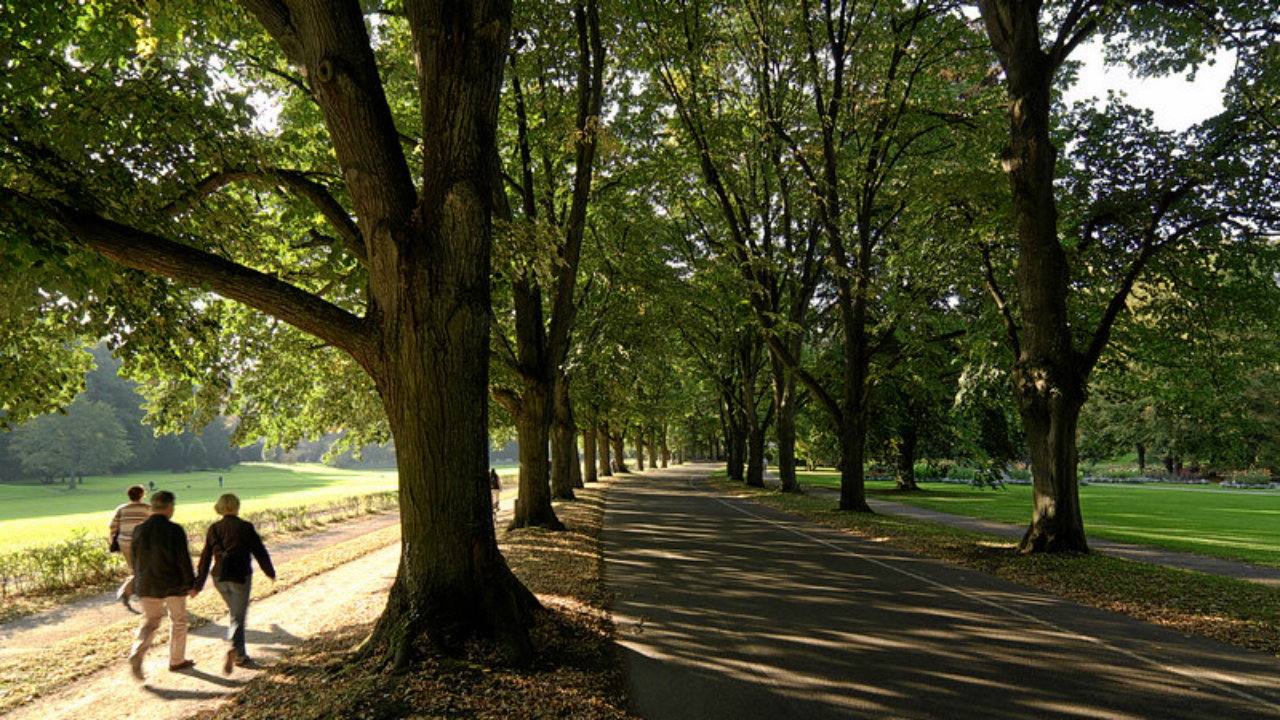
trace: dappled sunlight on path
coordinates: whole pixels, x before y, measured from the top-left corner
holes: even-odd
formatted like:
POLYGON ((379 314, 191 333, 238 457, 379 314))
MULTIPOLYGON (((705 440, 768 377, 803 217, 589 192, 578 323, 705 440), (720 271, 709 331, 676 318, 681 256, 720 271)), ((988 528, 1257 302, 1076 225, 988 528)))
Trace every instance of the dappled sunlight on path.
POLYGON ((1180 635, 1114 614, 1083 607, 975 572, 942 564, 795 519, 749 503, 704 491, 693 481, 709 469, 698 466, 627 479, 611 489, 606 522, 606 558, 619 639, 627 657, 636 713, 654 719, 897 717, 948 718, 1110 717, 1128 718, 1280 717, 1280 665, 1274 658, 1180 635))

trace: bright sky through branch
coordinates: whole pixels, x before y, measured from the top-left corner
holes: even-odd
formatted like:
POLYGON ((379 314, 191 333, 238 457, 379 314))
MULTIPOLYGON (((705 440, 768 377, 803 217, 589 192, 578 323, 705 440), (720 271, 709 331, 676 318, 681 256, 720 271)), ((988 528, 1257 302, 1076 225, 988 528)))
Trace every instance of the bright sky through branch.
POLYGON ((1108 90, 1124 91, 1128 104, 1153 111, 1156 122, 1162 129, 1172 131, 1184 130, 1223 111, 1223 90, 1233 70, 1234 58, 1227 52, 1216 54, 1214 65, 1201 66, 1194 81, 1188 81, 1184 75, 1155 78, 1139 78, 1131 76, 1129 69, 1122 66, 1106 66, 1103 61, 1101 44, 1091 42, 1078 48, 1072 55, 1072 59, 1083 61, 1078 83, 1064 94, 1067 101, 1077 101, 1092 98, 1104 103, 1108 90))

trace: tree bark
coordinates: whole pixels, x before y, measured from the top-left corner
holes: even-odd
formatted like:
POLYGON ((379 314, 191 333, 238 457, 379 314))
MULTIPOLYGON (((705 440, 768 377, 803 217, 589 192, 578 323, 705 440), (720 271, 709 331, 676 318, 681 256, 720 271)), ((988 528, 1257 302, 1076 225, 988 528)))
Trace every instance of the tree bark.
POLYGON ((597 425, 595 429, 597 442, 599 474, 602 477, 609 477, 613 475, 612 466, 610 458, 610 437, 607 422, 602 422, 597 425))
POLYGON ((589 424, 583 431, 583 461, 584 475, 583 479, 585 483, 594 483, 599 481, 597 463, 596 442, 596 428, 594 424, 589 424))
POLYGON ((775 422, 775 433, 777 437, 777 464, 782 493, 800 493, 796 470, 795 446, 796 442, 795 405, 796 380, 794 375, 784 362, 771 352, 770 356, 775 404, 777 410, 775 422))
POLYGON ((625 430, 621 430, 616 434, 609 435, 609 439, 612 447, 614 465, 616 473, 628 473, 630 472, 625 463, 624 440, 625 442, 625 430))
POLYGON ((549 439, 551 404, 548 387, 532 378, 527 378, 520 399, 519 410, 514 417, 519 441, 519 461, 518 494, 509 528, 540 527, 556 530, 564 528, 555 513, 551 501, 549 439))
MULTIPOLYGON (((574 467, 578 464, 576 441, 576 432, 569 393, 569 379, 566 373, 557 370, 555 381, 551 439, 552 445, 551 494, 554 499, 574 500, 574 467)), ((579 473, 579 485, 581 477, 579 473)))
POLYGON ((636 426, 634 440, 637 471, 643 472, 645 469, 645 447, 643 430, 640 426, 636 426))
POLYGON ((1019 547, 1026 552, 1088 551, 1078 499, 1076 431, 1079 413, 1085 398, 1086 364, 1075 348, 1066 302, 1069 289, 1069 265, 1058 236, 1056 201, 1054 191, 1057 150, 1050 139, 1052 82, 1061 62, 1080 38, 1071 27, 1065 27, 1049 53, 1041 47, 1038 4, 1017 3, 1012 0, 979 0, 979 8, 998 57, 1007 74, 1009 141, 1002 162, 1012 190, 1019 262, 1015 273, 1022 315, 1020 339, 1010 331, 1015 357, 1013 375, 1015 392, 1027 437, 1032 466, 1034 506, 1031 523, 1019 547))

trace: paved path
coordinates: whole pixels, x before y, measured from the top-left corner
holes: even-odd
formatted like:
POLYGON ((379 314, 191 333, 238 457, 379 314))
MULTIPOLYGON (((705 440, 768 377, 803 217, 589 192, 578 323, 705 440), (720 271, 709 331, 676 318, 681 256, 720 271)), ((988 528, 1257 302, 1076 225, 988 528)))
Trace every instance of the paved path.
POLYGON ((1182 635, 1112 613, 1085 607, 967 569, 950 566, 799 520, 745 501, 721 496, 698 483, 710 466, 690 466, 623 479, 611 489, 607 504, 605 543, 608 581, 617 596, 613 610, 631 681, 633 712, 651 720, 882 718, 1012 719, 1039 718, 1280 718, 1280 662, 1270 656, 1182 635))

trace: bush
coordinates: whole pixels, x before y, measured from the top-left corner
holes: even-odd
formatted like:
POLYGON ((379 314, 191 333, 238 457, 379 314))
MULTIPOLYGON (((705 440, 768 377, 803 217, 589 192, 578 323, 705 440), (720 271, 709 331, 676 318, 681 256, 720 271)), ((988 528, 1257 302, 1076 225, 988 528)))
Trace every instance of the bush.
MULTIPOLYGON (((0 554, 0 597, 52 595, 83 587, 98 585, 123 577, 126 566, 121 555, 108 552, 106 540, 80 529, 69 538, 53 543, 0 554)), ((245 514, 241 518, 253 523, 263 537, 390 510, 398 506, 398 494, 392 491, 360 496, 353 496, 319 506, 299 506, 271 509, 245 514)), ((210 522, 185 524, 194 557, 199 555, 210 522)))

